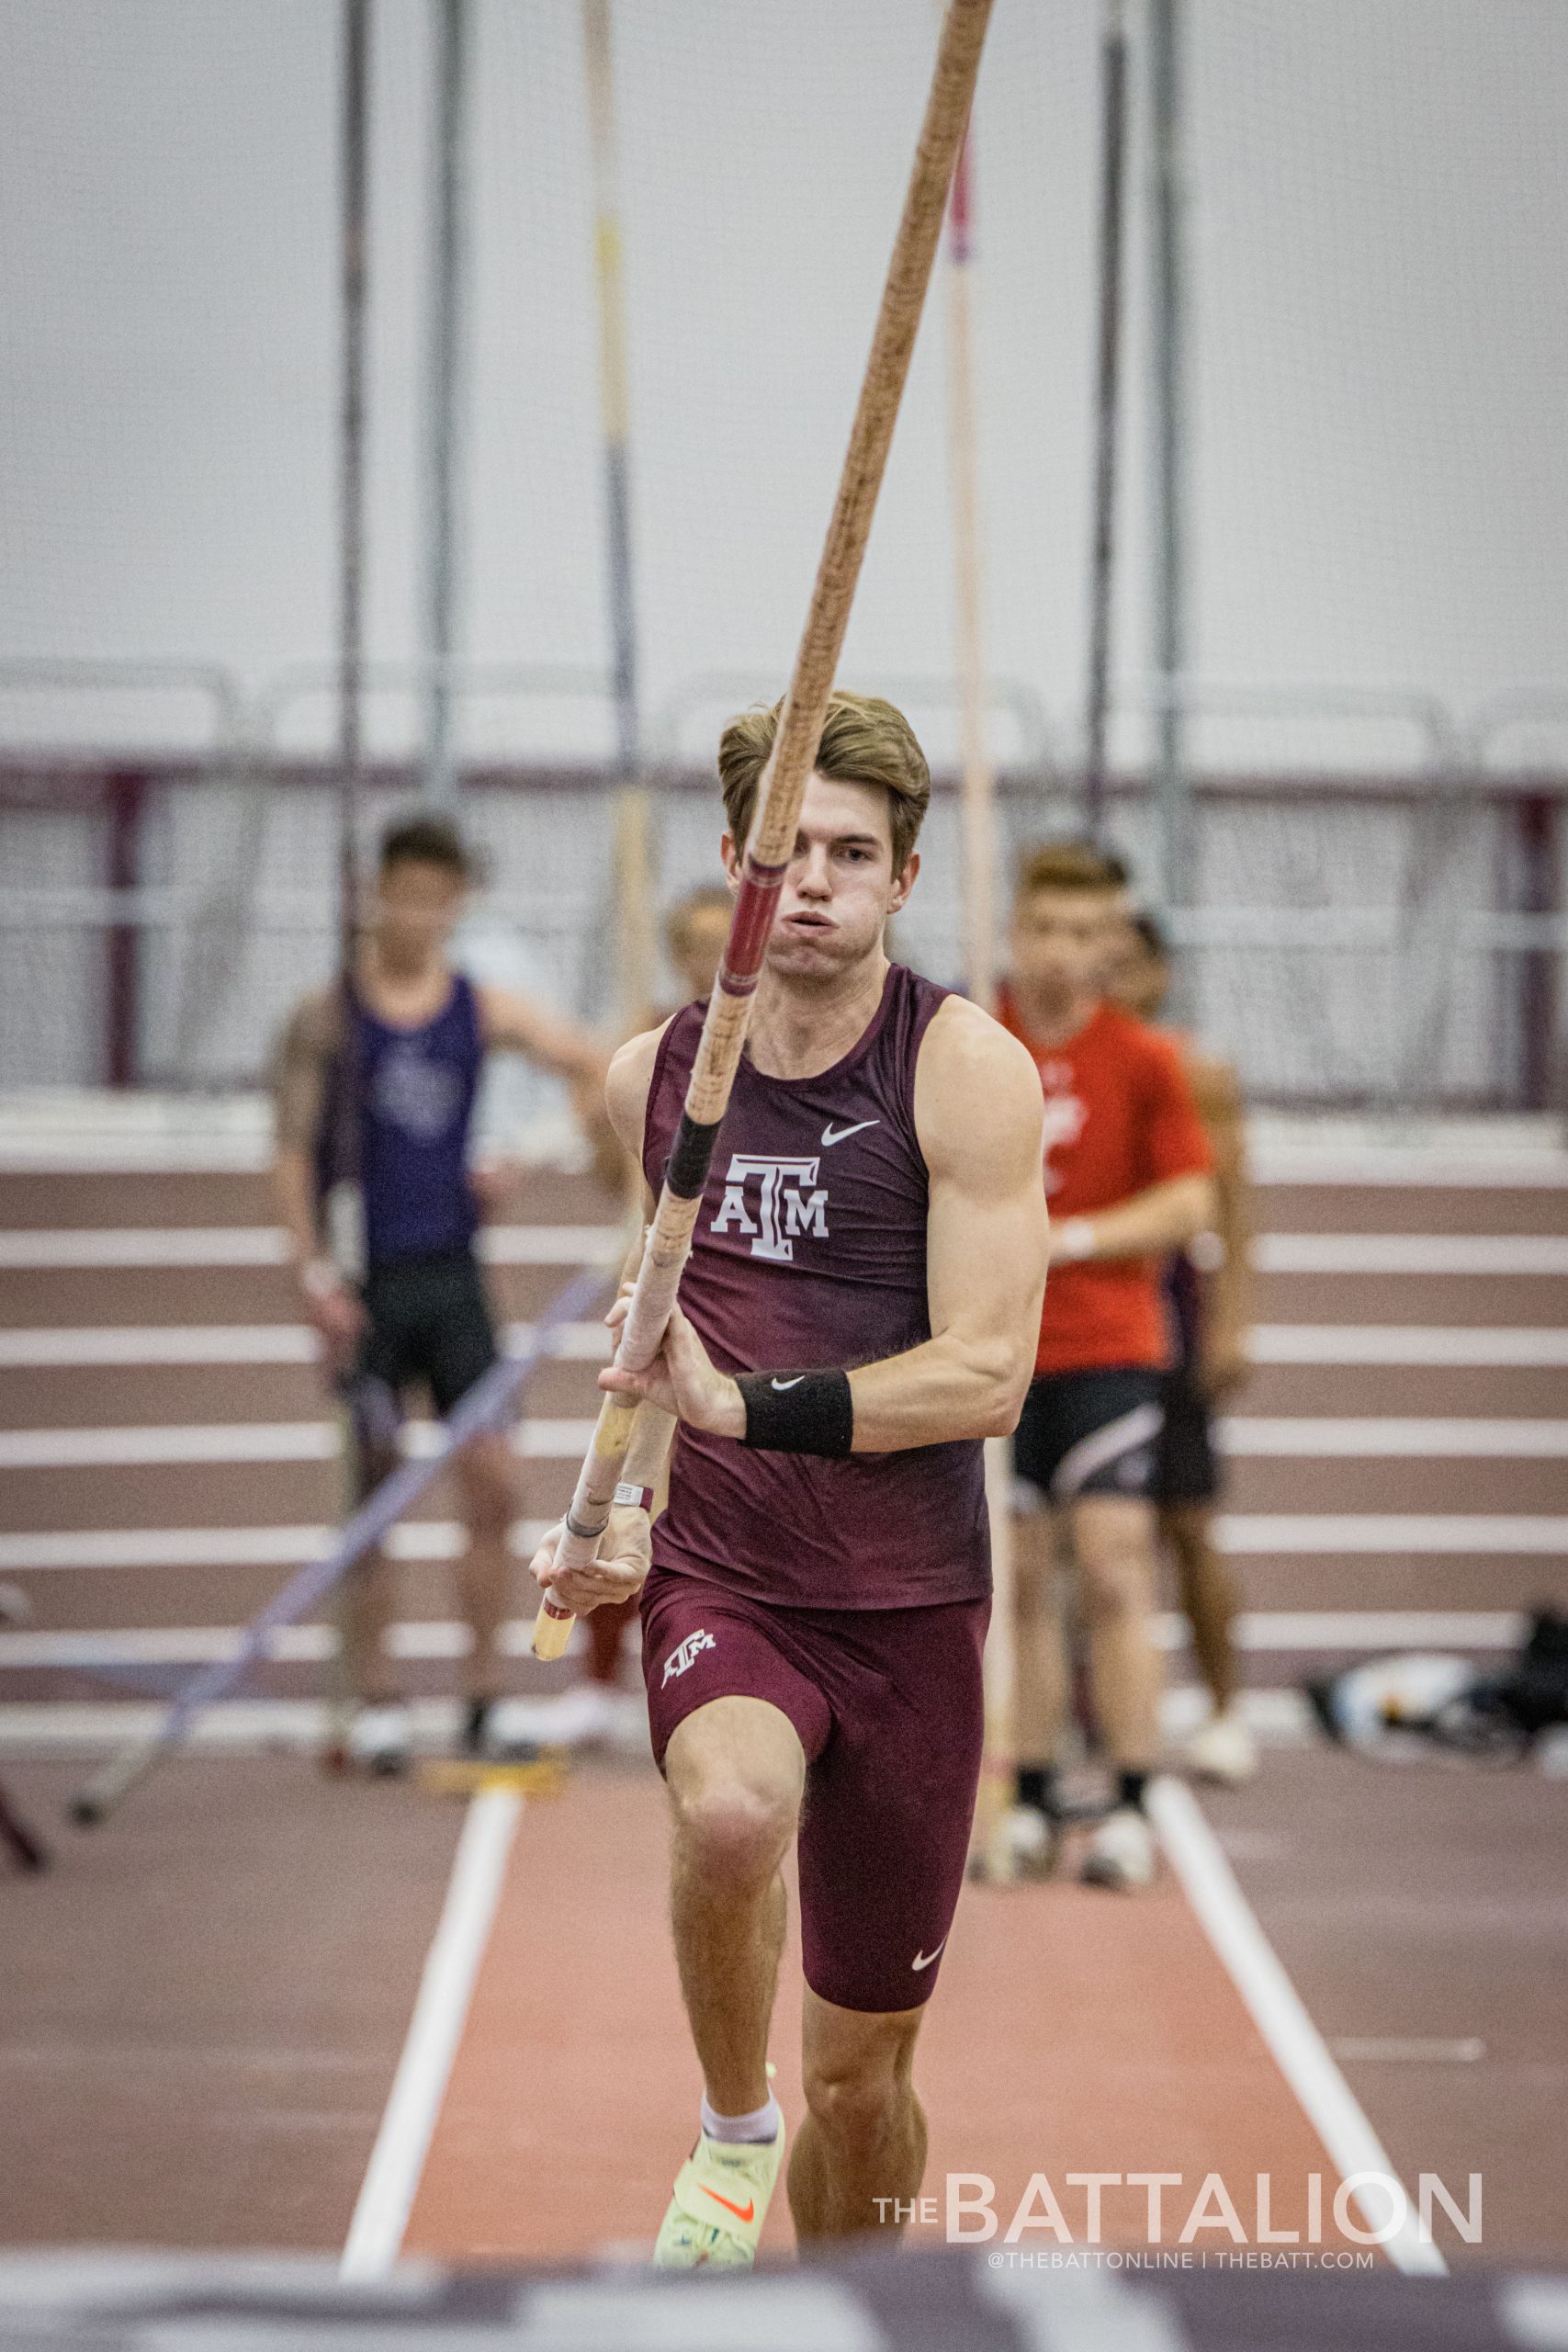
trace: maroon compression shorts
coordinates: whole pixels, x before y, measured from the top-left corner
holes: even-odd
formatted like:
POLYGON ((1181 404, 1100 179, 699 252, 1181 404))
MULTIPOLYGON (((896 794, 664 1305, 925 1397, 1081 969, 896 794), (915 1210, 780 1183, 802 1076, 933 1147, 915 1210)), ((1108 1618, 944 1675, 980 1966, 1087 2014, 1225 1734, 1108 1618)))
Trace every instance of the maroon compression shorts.
POLYGON ((818 1996, 849 2009, 894 2013, 921 2005, 931 1995, 962 1887, 983 1745, 982 1652, 989 1612, 988 1597, 940 1605, 863 1611, 770 1607, 707 1582, 655 1566, 642 1592, 643 1660, 654 1753, 661 1770, 669 1739, 685 1716, 720 1696, 744 1696, 768 1702, 786 1715, 802 1741, 807 1770, 797 1845, 804 1972, 818 1996))

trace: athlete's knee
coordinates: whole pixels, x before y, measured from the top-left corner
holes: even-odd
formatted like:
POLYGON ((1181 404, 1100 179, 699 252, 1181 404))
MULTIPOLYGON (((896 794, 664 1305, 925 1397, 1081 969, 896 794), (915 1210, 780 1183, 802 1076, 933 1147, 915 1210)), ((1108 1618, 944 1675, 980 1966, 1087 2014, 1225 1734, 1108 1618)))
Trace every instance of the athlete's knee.
POLYGON ((893 2132, 910 2093, 903 2041, 879 2037, 860 2048, 807 2054, 802 2074, 808 2109, 824 2134, 838 2143, 873 2149, 893 2132))
POLYGON ((1082 1613, 1089 1629, 1147 1617, 1153 1608, 1153 1578, 1144 1560, 1136 1555, 1112 1555, 1098 1562, 1093 1571, 1086 1574, 1082 1581, 1082 1613))
POLYGON ((460 1475, 466 1521, 471 1532, 487 1537, 504 1536, 516 1511, 516 1478, 510 1451, 503 1438, 489 1438, 477 1441, 462 1455, 460 1475))
POLYGON ((683 1859, 709 1882, 744 1886, 771 1879, 795 1828, 795 1791, 770 1780, 724 1772, 694 1776, 671 1788, 678 1841, 683 1859))

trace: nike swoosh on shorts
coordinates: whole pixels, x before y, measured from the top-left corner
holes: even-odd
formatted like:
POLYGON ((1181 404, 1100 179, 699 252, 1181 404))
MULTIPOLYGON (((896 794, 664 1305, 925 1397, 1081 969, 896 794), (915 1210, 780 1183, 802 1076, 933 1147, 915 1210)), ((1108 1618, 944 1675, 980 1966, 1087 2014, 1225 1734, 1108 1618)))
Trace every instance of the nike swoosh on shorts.
POLYGON ((932 1964, 940 1955, 947 1939, 945 1936, 931 1954, 918 1953, 910 1964, 913 1971, 921 1971, 932 1964))

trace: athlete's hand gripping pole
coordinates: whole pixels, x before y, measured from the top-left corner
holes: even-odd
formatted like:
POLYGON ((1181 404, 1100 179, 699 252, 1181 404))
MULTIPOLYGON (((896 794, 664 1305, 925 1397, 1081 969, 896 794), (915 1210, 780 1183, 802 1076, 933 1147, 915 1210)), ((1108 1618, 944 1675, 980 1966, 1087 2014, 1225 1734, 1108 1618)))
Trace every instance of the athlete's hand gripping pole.
MULTIPOLYGON (((775 742, 748 842, 725 957, 709 1004, 669 1166, 616 1352, 617 1364, 645 1370, 659 1351, 685 1262, 715 1146, 744 1045, 751 1001, 795 841, 806 786, 814 763, 942 227, 947 195, 969 116, 991 0, 949 0, 926 110, 833 511, 775 742)), ((636 1402, 612 1397, 604 1401, 558 1547, 557 1566, 582 1566, 592 1559, 608 1518, 631 1433, 636 1402)), ((546 1598, 536 1620, 533 1650, 541 1658, 559 1657, 570 1634, 571 1614, 546 1598)))

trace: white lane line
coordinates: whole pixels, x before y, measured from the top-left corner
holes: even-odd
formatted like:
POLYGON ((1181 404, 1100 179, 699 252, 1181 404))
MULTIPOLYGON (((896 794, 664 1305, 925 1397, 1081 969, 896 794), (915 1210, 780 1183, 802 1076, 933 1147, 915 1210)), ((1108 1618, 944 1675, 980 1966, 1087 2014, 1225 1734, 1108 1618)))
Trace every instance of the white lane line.
MULTIPOLYGON (((1239 1649, 1264 1655, 1414 1648, 1506 1651, 1524 1638, 1525 1619, 1514 1611, 1244 1612, 1233 1630, 1239 1649)), ((243 1629, 236 1624, 50 1630, 0 1631, 0 1671, 195 1665, 220 1661, 237 1654, 243 1629)), ((400 1621, 387 1630, 389 1653, 405 1660, 453 1660, 467 1655, 472 1636, 458 1620, 400 1621)), ((335 1654, 336 1634, 325 1623, 280 1627, 267 1642, 266 1657, 276 1664, 319 1663, 335 1654)), ((1178 1652, 1188 1645, 1188 1621, 1177 1611, 1166 1611, 1151 1621, 1156 1647, 1178 1652)), ((502 1626, 500 1645, 507 1655, 526 1657, 532 1645, 533 1620, 518 1618, 502 1626)))
POLYGON ((397 2259, 467 2017, 472 1991, 489 1938, 524 1802, 515 1791, 492 1789, 475 1796, 468 1809, 442 1915, 426 1961, 411 2025, 344 2250, 340 2274, 347 2280, 385 2278, 397 2259))
POLYGON ((1411 1418, 1240 1417, 1223 1419, 1216 1430, 1222 1450, 1230 1456, 1261 1458, 1365 1458, 1369 1459, 1467 1458, 1535 1459, 1568 1457, 1568 1419, 1523 1419, 1428 1417, 1411 1418))
MULTIPOLYGON (((325 1420, 280 1423, 227 1423, 118 1428, 0 1431, 0 1469, 46 1469, 185 1464, 277 1464, 335 1460, 342 1443, 336 1423, 325 1420)), ((530 1419, 513 1432, 513 1450, 529 1460, 579 1459, 591 1443, 595 1424, 591 1419, 530 1419)), ((412 1458, 427 1458, 438 1450, 441 1431, 433 1421, 405 1424, 403 1452, 412 1458)))
MULTIPOLYGON (((313 1363, 319 1355, 317 1338, 307 1324, 175 1326, 148 1325, 24 1329, 0 1332, 0 1369, 73 1369, 109 1366, 313 1363)), ((582 1321, 558 1326, 550 1335, 550 1353, 568 1362, 608 1362, 611 1341, 601 1322, 582 1321)), ((511 1353, 525 1353, 535 1342, 535 1327, 521 1322, 505 1327, 503 1343, 511 1353)))
MULTIPOLYGON (((1147 1803, 1162 1845, 1194 1911, 1287 2080, 1344 2181, 1362 2173, 1395 2179, 1394 2167, 1268 1939, 1197 1803, 1184 1784, 1161 1775, 1150 1786, 1147 1803)), ((1447 2264, 1436 2245, 1421 2236, 1409 2211, 1398 2232, 1385 2242, 1388 2257, 1404 2272, 1430 2275, 1446 2274, 1447 2264)), ((1381 2228, 1389 2219, 1387 2194, 1372 2199, 1356 2192, 1365 2227, 1381 2228)))
POLYGON ((1484 1514, 1418 1515, 1372 1514, 1221 1514, 1214 1528, 1218 1548, 1231 1555, 1465 1555, 1552 1556, 1568 1553, 1568 1516, 1484 1514))
MULTIPOLYGON (((288 1240, 282 1228, 258 1226, 108 1228, 20 1228, 0 1233, 0 1269, 46 1271, 119 1268, 278 1266, 288 1261, 288 1240)), ((624 1255, 626 1235, 619 1226, 516 1225, 484 1228, 477 1238, 477 1253, 488 1262, 501 1265, 573 1266, 612 1262, 624 1255)))
MULTIPOLYGON (((291 1566, 322 1555, 335 1539, 337 1530, 322 1525, 281 1525, 265 1527, 98 1530, 0 1534, 0 1571, 30 1572, 131 1568, 291 1566)), ((411 1563, 456 1559, 467 1546, 467 1532, 457 1521, 411 1521, 391 1529, 385 1548, 390 1557, 411 1563)), ((513 1554, 526 1559, 540 1542, 549 1522, 532 1519, 513 1524, 508 1542, 513 1554)))
POLYGON ((1251 1246, 1252 1263, 1258 1272, 1289 1273, 1325 1273, 1495 1275, 1568 1275, 1568 1236, 1505 1235, 1296 1233, 1259 1233, 1251 1246))
POLYGON ((1510 1367, 1568 1367, 1568 1329, 1546 1327, 1485 1327, 1282 1324, 1255 1325, 1250 1340, 1252 1361, 1258 1364, 1306 1365, 1389 1364, 1416 1366, 1510 1367))

